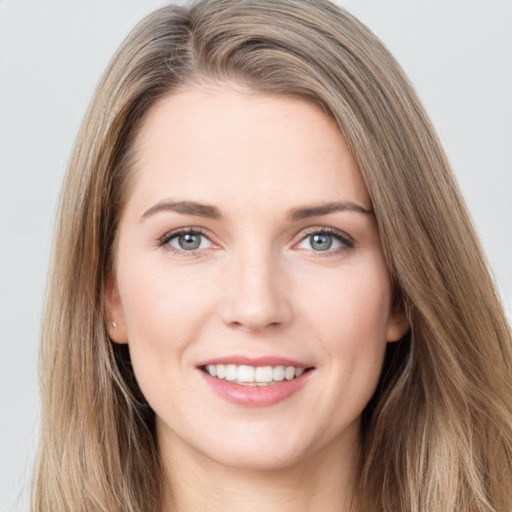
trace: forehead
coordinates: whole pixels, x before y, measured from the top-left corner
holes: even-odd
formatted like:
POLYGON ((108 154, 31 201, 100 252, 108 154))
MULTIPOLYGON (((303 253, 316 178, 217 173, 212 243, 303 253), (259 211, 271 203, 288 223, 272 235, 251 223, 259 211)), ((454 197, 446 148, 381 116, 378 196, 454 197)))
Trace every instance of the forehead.
POLYGON ((146 201, 158 201, 165 195, 182 195, 189 199, 206 202, 229 201, 241 196, 255 204, 266 205, 270 198, 278 200, 285 206, 287 202, 302 202, 352 200, 367 208, 371 207, 366 189, 355 160, 335 122, 315 105, 300 99, 259 94, 247 90, 228 87, 206 87, 180 91, 162 99, 154 105, 144 121, 135 144, 137 157, 134 172, 133 196, 145 196, 146 201))

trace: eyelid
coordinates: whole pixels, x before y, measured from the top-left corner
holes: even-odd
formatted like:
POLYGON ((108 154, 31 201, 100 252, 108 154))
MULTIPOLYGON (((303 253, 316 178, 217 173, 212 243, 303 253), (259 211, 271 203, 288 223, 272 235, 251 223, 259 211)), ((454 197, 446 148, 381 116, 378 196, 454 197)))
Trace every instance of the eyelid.
POLYGON ((175 229, 168 232, 158 239, 158 245, 176 254, 183 256, 194 256, 208 249, 215 248, 219 246, 213 239, 212 235, 206 230, 202 228, 193 226, 186 227, 175 229), (212 245, 212 247, 200 249, 188 250, 179 249, 169 244, 170 241, 175 238, 186 234, 197 234, 202 236, 209 240, 212 245))
POLYGON ((344 250, 353 248, 355 245, 355 240, 345 232, 336 228, 325 226, 313 226, 301 231, 298 236, 298 241, 294 243, 294 247, 295 247, 312 235, 319 234, 327 234, 333 237, 341 243, 343 247, 334 250, 318 251, 310 251, 317 253, 318 256, 333 254, 344 251, 344 250))

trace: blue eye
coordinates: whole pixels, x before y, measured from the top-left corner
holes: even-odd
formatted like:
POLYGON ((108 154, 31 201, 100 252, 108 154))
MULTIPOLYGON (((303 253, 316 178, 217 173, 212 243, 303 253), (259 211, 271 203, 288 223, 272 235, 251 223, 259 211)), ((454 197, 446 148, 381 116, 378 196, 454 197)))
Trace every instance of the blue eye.
POLYGON ((325 234, 317 234, 309 236, 309 241, 310 245, 314 250, 319 251, 324 251, 330 249, 335 241, 331 235, 325 234))
POLYGON ((316 252, 335 252, 340 249, 345 248, 350 248, 354 246, 353 240, 346 235, 329 229, 322 229, 308 234, 302 239, 298 245, 298 248, 309 250, 316 252))
POLYGON ((180 230, 180 231, 168 234, 161 239, 161 244, 169 246, 175 250, 189 252, 209 248, 214 244, 203 234, 197 231, 188 230, 186 231, 180 230))

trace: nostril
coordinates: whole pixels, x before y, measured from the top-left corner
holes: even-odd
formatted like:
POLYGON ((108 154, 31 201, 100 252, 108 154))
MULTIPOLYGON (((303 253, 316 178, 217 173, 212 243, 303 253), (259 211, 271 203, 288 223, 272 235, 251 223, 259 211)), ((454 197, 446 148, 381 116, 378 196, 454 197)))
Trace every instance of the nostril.
POLYGON ((275 270, 270 262, 265 269, 255 269, 253 265, 249 265, 245 260, 241 260, 238 266, 233 267, 232 279, 227 281, 219 308, 220 317, 225 324, 237 328, 243 327, 251 331, 257 331, 270 328, 275 329, 289 323, 292 317, 292 306, 289 295, 283 293, 287 288, 275 274, 275 270))

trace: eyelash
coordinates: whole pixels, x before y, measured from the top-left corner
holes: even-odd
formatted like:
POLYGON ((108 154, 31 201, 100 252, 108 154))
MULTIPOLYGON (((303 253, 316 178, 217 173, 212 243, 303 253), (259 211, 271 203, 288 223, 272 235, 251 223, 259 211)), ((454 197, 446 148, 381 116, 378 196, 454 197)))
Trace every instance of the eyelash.
POLYGON ((199 254, 203 249, 199 249, 191 250, 187 251, 183 249, 178 249, 169 244, 171 240, 180 236, 187 235, 199 235, 204 237, 214 244, 211 240, 210 236, 206 232, 199 228, 184 228, 175 230, 168 233, 161 237, 159 241, 159 247, 165 247, 165 249, 178 255, 186 257, 195 256, 199 254))
POLYGON ((301 238, 298 244, 304 241, 308 238, 315 235, 328 235, 340 243, 341 247, 332 250, 318 251, 312 251, 316 257, 322 257, 335 254, 338 254, 348 249, 354 248, 355 244, 354 239, 347 234, 339 230, 328 227, 312 227, 301 233, 301 238))
MULTIPOLYGON (((310 250, 316 257, 320 257, 335 254, 354 248, 355 242, 352 237, 343 232, 333 228, 327 227, 312 227, 301 233, 301 239, 293 245, 295 246, 301 243, 311 236, 318 235, 328 235, 344 246, 333 250, 317 251, 310 250)), ((186 250, 173 247, 169 242, 177 237, 185 235, 199 235, 204 237, 214 244, 211 240, 210 236, 203 230, 199 228, 182 228, 168 233, 159 239, 159 246, 181 256, 189 257, 198 255, 203 249, 186 250)))

